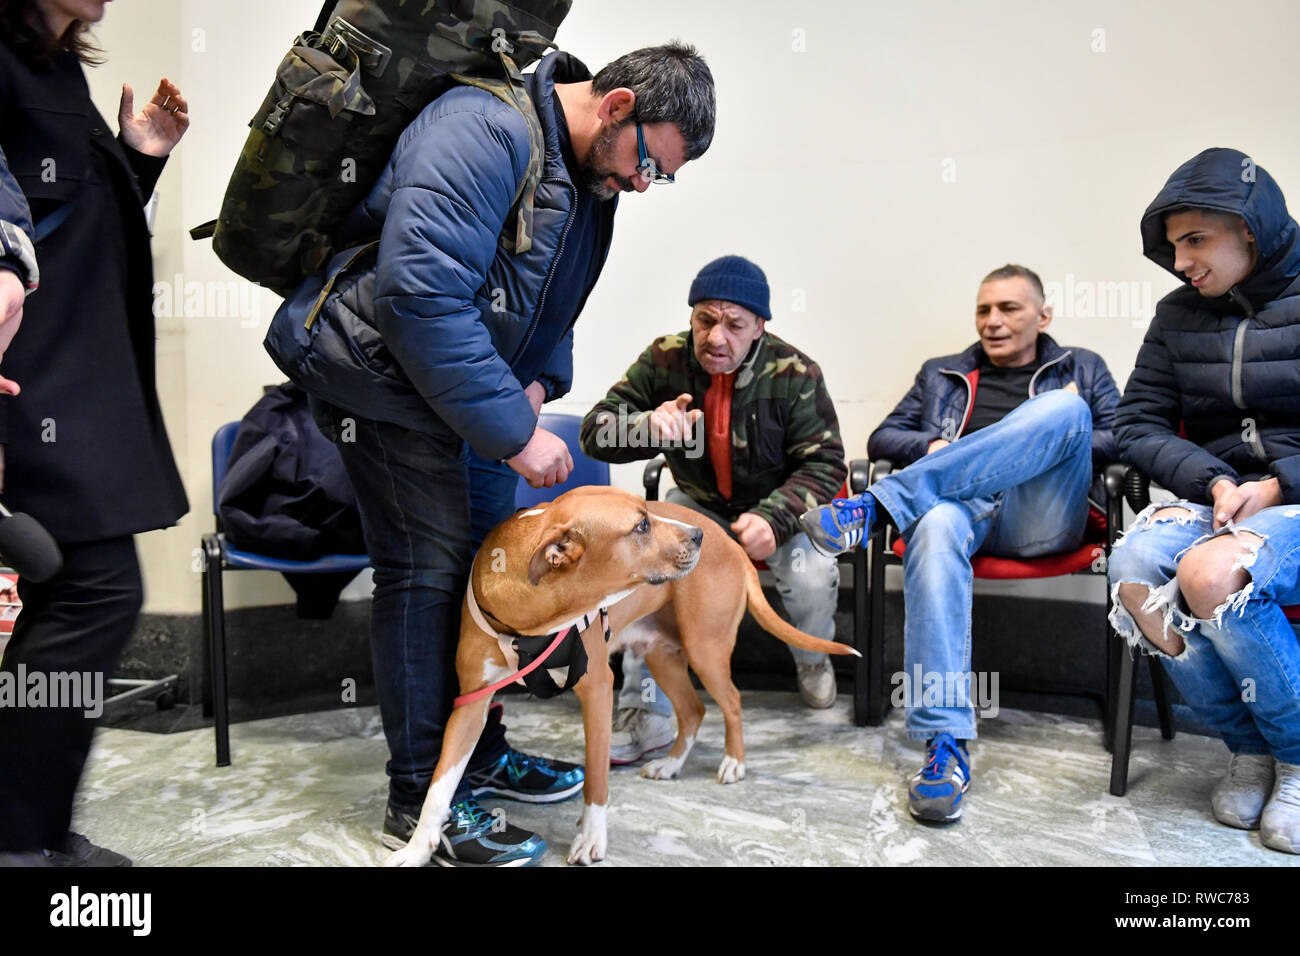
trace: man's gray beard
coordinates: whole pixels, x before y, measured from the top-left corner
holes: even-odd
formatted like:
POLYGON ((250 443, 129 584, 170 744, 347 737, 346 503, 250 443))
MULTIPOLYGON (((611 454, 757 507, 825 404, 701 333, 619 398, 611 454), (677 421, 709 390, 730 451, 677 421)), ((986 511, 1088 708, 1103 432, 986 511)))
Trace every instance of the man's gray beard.
POLYGON ((613 141, 626 123, 604 128, 592 144, 587 161, 580 166, 579 185, 602 202, 614 198, 621 190, 608 186, 606 180, 612 177, 623 182, 623 177, 609 170, 601 171, 612 151, 613 141))

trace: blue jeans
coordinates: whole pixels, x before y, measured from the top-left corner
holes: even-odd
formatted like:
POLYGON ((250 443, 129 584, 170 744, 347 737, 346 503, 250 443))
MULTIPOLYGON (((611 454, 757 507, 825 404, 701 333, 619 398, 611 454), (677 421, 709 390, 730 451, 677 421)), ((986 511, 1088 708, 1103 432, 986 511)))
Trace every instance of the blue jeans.
POLYGON ((1167 673, 1198 716, 1219 735, 1232 753, 1269 754, 1287 764, 1300 764, 1300 640, 1281 607, 1300 603, 1300 506, 1284 505, 1265 509, 1245 520, 1213 533, 1210 506, 1178 501, 1152 505, 1136 517, 1132 527, 1113 549, 1108 569, 1114 600, 1110 622, 1133 645, 1161 656, 1167 673), (1181 556, 1197 543, 1237 531, 1251 531, 1264 541, 1242 537, 1242 567, 1249 570, 1251 582, 1216 610, 1211 619, 1196 619, 1180 596, 1176 572, 1181 556), (1147 610, 1162 612, 1165 631, 1178 630, 1186 646, 1181 654, 1171 658, 1145 638, 1117 595, 1120 583, 1144 584, 1148 589, 1147 610), (1183 509, 1187 515, 1154 515, 1164 508, 1183 509))
MULTIPOLYGON (((836 559, 825 556, 812 547, 805 533, 800 532, 781 544, 765 562, 772 572, 790 624, 808 634, 833 641, 835 633, 834 614, 838 603, 839 571, 836 559)), ((624 684, 618 701, 618 708, 638 708, 669 717, 673 713, 667 696, 659 693, 654 681, 644 670, 644 660, 624 650, 623 665, 624 684)), ((730 533, 730 524, 716 513, 704 508, 678 489, 672 488, 667 493, 664 500, 690 508, 713 520, 730 533)), ((813 664, 826 659, 828 654, 789 647, 791 654, 798 663, 813 664)))
MULTIPOLYGON (((374 572, 370 639, 377 694, 389 750, 390 802, 419 811, 441 752, 444 728, 459 688, 455 667, 461 608, 473 552, 470 479, 466 446, 453 432, 434 437, 389 423, 368 419, 312 398, 312 413, 320 429, 337 445, 357 497, 365 542, 374 572)), ((493 707, 466 774, 490 764, 507 750, 499 707, 493 707)), ((463 777, 454 799, 468 798, 469 788, 463 777)))
POLYGON ((905 680, 911 687, 919 670, 924 683, 905 696, 907 735, 926 740, 943 731, 963 740, 976 737, 975 711, 964 676, 970 674, 973 576, 970 558, 977 553, 1029 558, 1075 549, 1081 544, 1087 521, 1087 496, 1091 478, 1091 412, 1085 401, 1071 392, 1056 389, 1031 398, 993 425, 962 438, 872 485, 867 491, 885 508, 904 538, 905 680), (944 694, 922 694, 923 687, 936 679, 944 694))

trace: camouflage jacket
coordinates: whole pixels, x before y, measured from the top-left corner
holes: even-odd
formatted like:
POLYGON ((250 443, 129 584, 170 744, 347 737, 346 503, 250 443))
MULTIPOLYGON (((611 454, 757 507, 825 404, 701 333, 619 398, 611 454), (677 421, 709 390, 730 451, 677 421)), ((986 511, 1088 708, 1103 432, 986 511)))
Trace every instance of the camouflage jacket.
POLYGON ((732 402, 732 499, 720 496, 705 440, 702 421, 695 429, 696 440, 673 447, 655 446, 650 440, 646 420, 655 408, 685 392, 692 396, 691 409, 702 409, 712 376, 697 363, 690 331, 661 337, 651 344, 612 389, 584 418, 580 435, 584 452, 593 458, 619 464, 664 455, 678 487, 701 505, 731 520, 752 511, 770 523, 779 545, 799 531, 797 519, 805 510, 830 500, 839 491, 847 473, 836 413, 818 366, 803 353, 771 333, 763 333, 735 374, 732 402))

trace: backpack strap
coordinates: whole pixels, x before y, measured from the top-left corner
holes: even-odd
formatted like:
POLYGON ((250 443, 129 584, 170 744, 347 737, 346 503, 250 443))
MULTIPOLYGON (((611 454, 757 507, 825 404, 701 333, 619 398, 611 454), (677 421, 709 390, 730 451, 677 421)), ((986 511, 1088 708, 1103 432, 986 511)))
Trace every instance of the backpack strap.
POLYGON ((506 80, 450 74, 453 81, 485 90, 516 109, 523 116, 529 137, 530 155, 526 174, 517 189, 511 209, 514 216, 514 229, 509 228, 510 216, 500 238, 501 245, 515 255, 530 251, 532 244, 535 194, 541 178, 545 148, 545 143, 540 121, 534 105, 525 88, 523 75, 509 54, 514 50, 502 35, 493 39, 493 49, 499 56, 507 76, 506 80))

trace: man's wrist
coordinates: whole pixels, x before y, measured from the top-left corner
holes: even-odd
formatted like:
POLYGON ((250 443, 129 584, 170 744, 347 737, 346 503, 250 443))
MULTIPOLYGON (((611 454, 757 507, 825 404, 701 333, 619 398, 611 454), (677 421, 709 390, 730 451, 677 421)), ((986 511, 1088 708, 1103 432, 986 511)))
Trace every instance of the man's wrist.
POLYGON ((1215 502, 1215 490, 1222 482, 1227 481, 1235 488, 1238 485, 1232 476, 1224 474, 1215 477, 1210 483, 1207 489, 1207 497, 1210 502, 1215 502))

